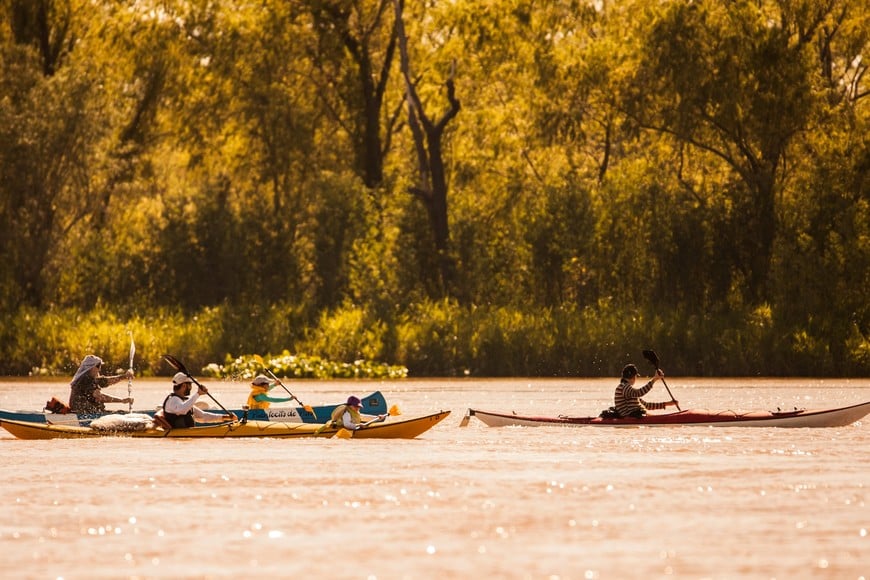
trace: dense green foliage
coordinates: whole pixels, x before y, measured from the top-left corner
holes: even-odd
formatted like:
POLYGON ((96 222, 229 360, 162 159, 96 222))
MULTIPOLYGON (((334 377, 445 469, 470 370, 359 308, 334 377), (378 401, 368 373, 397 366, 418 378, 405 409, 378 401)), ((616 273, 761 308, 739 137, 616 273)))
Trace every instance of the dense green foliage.
POLYGON ((646 346, 655 347, 670 374, 865 375, 870 371, 870 100, 866 74, 870 19, 865 0, 597 0, 544 3, 521 0, 403 2, 399 0, 272 0, 216 3, 209 0, 0 0, 0 373, 70 370, 89 351, 123 367, 132 332, 145 374, 169 372, 159 354, 171 351, 193 369, 230 362, 247 353, 307 353, 338 364, 381 360, 409 368, 410 375, 611 375, 646 346))
POLYGON ((299 379, 329 379, 340 378, 399 379, 407 377, 407 368, 360 360, 349 363, 340 363, 325 360, 319 357, 302 355, 291 355, 287 350, 277 356, 244 355, 233 359, 228 357, 224 365, 213 363, 203 369, 205 374, 219 378, 232 377, 251 379, 266 369, 278 376, 299 379))

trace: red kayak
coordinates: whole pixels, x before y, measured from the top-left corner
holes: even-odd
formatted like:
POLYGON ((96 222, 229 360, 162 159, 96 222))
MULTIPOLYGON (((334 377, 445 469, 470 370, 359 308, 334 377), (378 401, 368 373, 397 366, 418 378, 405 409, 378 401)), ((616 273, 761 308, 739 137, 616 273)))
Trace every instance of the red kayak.
POLYGON ((780 427, 803 428, 838 427, 849 425, 861 419, 870 412, 870 401, 846 407, 818 410, 797 409, 790 411, 772 411, 735 412, 730 410, 716 411, 697 409, 657 415, 651 414, 639 419, 632 418, 607 419, 599 417, 578 417, 561 415, 554 417, 519 415, 515 413, 498 413, 469 408, 461 423, 461 427, 467 425, 470 417, 475 417, 490 427, 515 426, 596 426, 621 427, 656 426, 705 426, 728 427, 780 427))

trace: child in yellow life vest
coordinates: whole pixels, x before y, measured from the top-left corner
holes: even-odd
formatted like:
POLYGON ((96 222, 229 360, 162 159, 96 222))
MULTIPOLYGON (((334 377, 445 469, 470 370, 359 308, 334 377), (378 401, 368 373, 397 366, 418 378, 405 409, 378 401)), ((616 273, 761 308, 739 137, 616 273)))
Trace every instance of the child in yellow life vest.
MULTIPOLYGON (((331 422, 334 427, 342 427, 351 431, 359 429, 363 426, 363 419, 360 411, 362 403, 360 398, 352 395, 348 399, 346 404, 337 406, 333 411, 331 415, 331 422)), ((387 415, 378 415, 378 419, 384 419, 387 415)))
POLYGON ((294 398, 282 398, 270 397, 267 392, 275 386, 265 375, 258 375, 253 380, 251 384, 251 391, 248 398, 247 404, 250 409, 268 409, 271 403, 290 402, 294 398))

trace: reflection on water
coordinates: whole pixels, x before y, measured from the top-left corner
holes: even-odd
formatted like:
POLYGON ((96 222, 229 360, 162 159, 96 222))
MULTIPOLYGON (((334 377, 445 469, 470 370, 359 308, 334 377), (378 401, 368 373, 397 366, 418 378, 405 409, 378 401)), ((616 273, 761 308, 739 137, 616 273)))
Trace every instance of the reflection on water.
MULTIPOLYGON (((310 404, 326 403, 378 388, 408 416, 451 408, 455 414, 416 441, 344 440, 143 440, 19 441, 0 433, 3 472, 0 568, 17 577, 35 578, 293 576, 344 578, 639 578, 669 576, 683 578, 859 578, 868 576, 870 427, 867 420, 849 427, 828 429, 675 428, 671 429, 487 428, 474 418, 465 429, 458 426, 466 407, 547 414, 595 414, 607 405, 616 380, 515 379, 502 381, 300 382, 290 388, 310 404)), ((740 410, 837 406, 870 400, 870 381, 667 379, 682 407, 740 410)), ((65 382, 8 381, 0 384, 0 408, 38 408, 51 396, 65 397, 65 382)), ((168 391, 168 381, 135 381, 136 409, 157 406, 168 391)), ((240 405, 248 395, 245 384, 210 382, 210 390, 223 405, 240 405)), ((657 386, 649 398, 663 401, 667 394, 657 386)))

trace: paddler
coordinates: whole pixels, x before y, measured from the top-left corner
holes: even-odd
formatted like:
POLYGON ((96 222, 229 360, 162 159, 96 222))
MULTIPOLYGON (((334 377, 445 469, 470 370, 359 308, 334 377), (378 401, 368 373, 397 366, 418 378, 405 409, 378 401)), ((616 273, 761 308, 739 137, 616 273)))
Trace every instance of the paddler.
POLYGON ((271 403, 279 403, 292 401, 293 397, 284 398, 276 397, 272 397, 267 393, 277 385, 264 375, 257 375, 251 383, 251 391, 248 398, 247 405, 250 409, 268 409, 271 403))
POLYGON ((196 422, 209 423, 236 420, 236 416, 231 413, 227 415, 208 412, 201 409, 196 405, 199 396, 207 394, 209 390, 204 386, 199 384, 197 392, 191 396, 193 381, 186 373, 178 372, 172 379, 173 392, 167 396, 163 403, 162 408, 156 415, 163 418, 171 428, 183 428, 194 427, 196 422))
POLYGON ((622 371, 622 378, 614 393, 614 406, 621 418, 631 417, 636 418, 641 418, 645 416, 648 410, 660 410, 672 405, 678 407, 678 401, 674 400, 663 402, 648 402, 640 398, 652 389, 655 382, 664 378, 664 372, 658 368, 655 376, 641 388, 633 388, 639 374, 637 367, 633 364, 627 364, 622 371))
MULTIPOLYGON (((357 430, 364 426, 361 412, 362 402, 359 397, 352 395, 347 400, 346 404, 337 406, 333 411, 331 415, 331 422, 334 427, 342 427, 348 430, 353 431, 357 430)), ((382 414, 377 416, 377 420, 383 420, 387 416, 382 414)))
POLYGON ((120 398, 102 393, 101 389, 117 383, 124 379, 132 379, 134 375, 132 369, 128 369, 124 374, 105 376, 101 374, 102 359, 95 355, 90 354, 85 356, 70 383, 70 390, 69 407, 71 412, 81 414, 106 413, 105 403, 119 403, 132 404, 133 398, 120 398))

